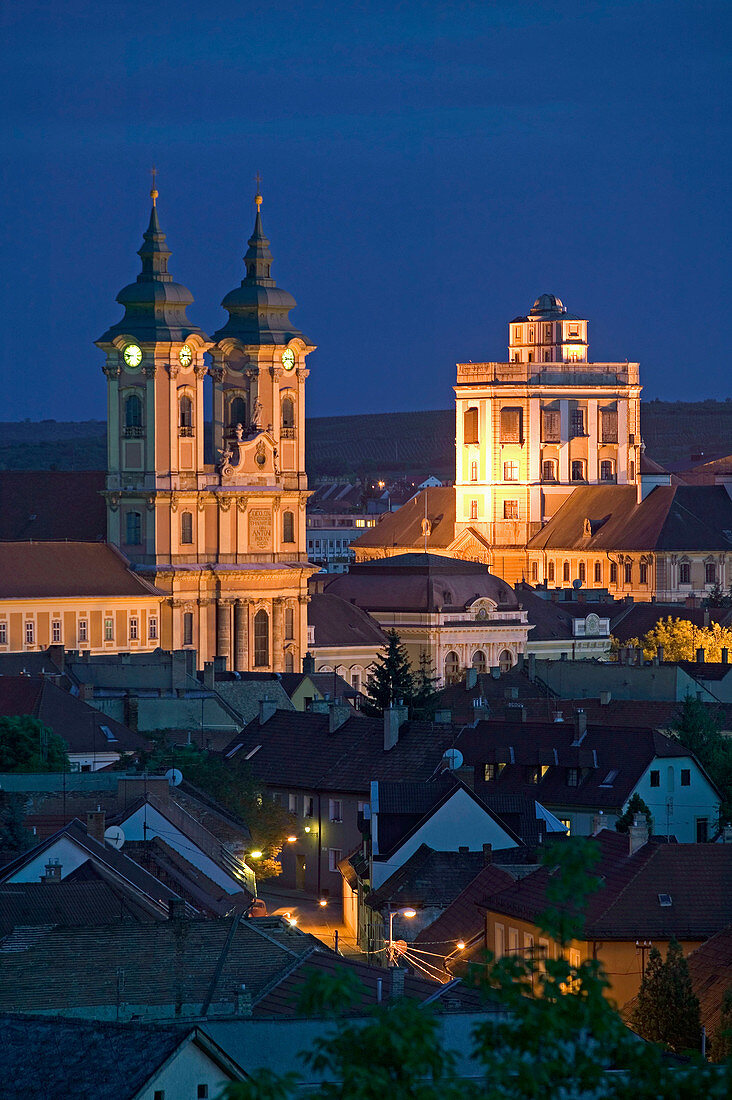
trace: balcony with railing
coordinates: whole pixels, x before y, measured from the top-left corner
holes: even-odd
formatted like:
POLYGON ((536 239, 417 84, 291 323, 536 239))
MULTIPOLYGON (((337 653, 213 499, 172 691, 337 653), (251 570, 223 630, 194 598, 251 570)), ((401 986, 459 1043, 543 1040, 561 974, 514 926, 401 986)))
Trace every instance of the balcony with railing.
POLYGON ((585 385, 589 386, 604 385, 639 385, 639 364, 625 362, 601 363, 570 361, 565 362, 558 361, 549 363, 507 362, 463 363, 457 365, 457 385, 503 384, 508 385, 585 385))
POLYGON ((290 439, 294 440, 296 437, 296 430, 294 426, 282 426, 280 430, 280 439, 290 439))
POLYGON ((144 438, 144 428, 140 425, 128 425, 123 428, 123 438, 144 438))
POLYGON ((194 430, 193 426, 189 425, 181 425, 179 428, 179 436, 189 438, 194 436, 194 430))

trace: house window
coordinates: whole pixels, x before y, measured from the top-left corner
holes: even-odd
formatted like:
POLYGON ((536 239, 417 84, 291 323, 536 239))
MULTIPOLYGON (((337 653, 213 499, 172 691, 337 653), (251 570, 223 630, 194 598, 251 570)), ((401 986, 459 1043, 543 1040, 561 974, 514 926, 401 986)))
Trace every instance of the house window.
POLYGON ((683 786, 687 786, 687 787, 691 785, 691 773, 690 769, 681 769, 680 774, 680 785, 683 786))
POLYGON ((538 562, 534 560, 531 563, 531 579, 532 583, 536 583, 538 580, 538 562))
POLYGON ((88 632, 87 621, 82 619, 78 623, 78 639, 79 643, 88 641, 88 632))
POLYGON ((185 436, 190 436, 193 434, 192 421, 192 401, 186 394, 180 397, 179 406, 179 423, 180 435, 185 436))
POLYGON ((618 579, 618 570, 617 563, 611 561, 610 568, 610 585, 617 585, 618 579))
POLYGON ((519 407, 507 407, 500 409, 500 442, 522 443, 522 409, 519 407))
POLYGON ((568 767, 566 773, 566 784, 571 787, 576 787, 579 785, 580 775, 580 769, 576 767, 568 767))
POLYGON ((584 410, 580 408, 574 408, 571 413, 571 437, 585 436, 585 425, 584 410))
POLYGON ((479 441, 478 418, 478 407, 470 407, 465 410, 463 419, 464 441, 465 444, 477 444, 479 441))
POLYGON ((127 545, 141 545, 141 513, 134 511, 126 513, 126 541, 127 545))
POLYGON ((555 565, 554 561, 549 561, 547 567, 547 580, 553 583, 555 580, 555 565))
POLYGON ((285 672, 290 673, 294 672, 294 655, 291 650, 287 650, 285 654, 285 672))
POLYGON ((563 584, 570 584, 570 565, 568 561, 563 562, 563 584))
POLYGON ((470 480, 474 482, 478 480, 478 465, 477 461, 471 461, 470 466, 470 480))
POLYGON ((290 511, 285 511, 283 514, 283 542, 288 543, 295 543, 294 528, 294 514, 290 511))
POLYGON ((647 563, 641 562, 639 566, 639 582, 644 585, 648 583, 648 568, 647 563))
POLYGON ((499 767, 497 763, 486 763, 484 766, 484 781, 489 782, 494 781, 500 773, 499 767))
POLYGON ((571 819, 560 819, 560 823, 565 827, 567 836, 571 835, 571 819))
POLYGON ((705 565, 705 584, 712 585, 716 583, 716 565, 712 562, 707 562, 705 565))
POLYGON ((183 512, 181 516, 181 544, 193 544, 193 518, 191 512, 183 512))
POLYGON ((148 628, 149 640, 157 640, 158 636, 158 632, 157 617, 151 616, 149 619, 148 628))
POLYGON ((193 615, 190 611, 183 614, 183 645, 188 646, 193 644, 193 615))
POLYGON ((298 809, 297 802, 298 798, 297 794, 291 793, 288 797, 288 808, 290 813, 296 815, 298 809))
POLYGON ((445 671, 445 680, 446 684, 451 684, 459 681, 460 671, 460 664, 458 654, 451 650, 446 656, 444 665, 445 671))
POLYGON ((332 872, 338 872, 339 868, 338 866, 342 859, 342 851, 338 849, 331 849, 329 851, 329 860, 328 869, 332 872))
POLYGON ((0 624, 0 645, 4 645, 7 644, 7 622, 3 621, 0 624))
POLYGON ((632 562, 624 562, 624 583, 629 586, 632 582, 632 562))
POLYGON ((61 643, 61 620, 52 620, 52 643, 61 643))
POLYGON ((580 482, 585 480, 584 467, 584 460, 573 460, 571 464, 571 480, 574 482, 580 482))
POLYGON ((247 408, 245 398, 238 396, 231 401, 229 408, 229 428, 235 428, 240 424, 244 429, 247 425, 247 408))
POLYGON ((470 505, 470 519, 475 521, 478 517, 478 500, 471 500, 470 505))
POLYGON ((544 326, 544 336, 546 341, 551 341, 552 337, 552 326, 550 322, 544 326))
POLYGON ((314 815, 314 798, 310 796, 305 796, 303 802, 303 816, 307 818, 312 818, 314 815))
POLYGON ((505 520, 518 520, 519 516, 519 502, 516 500, 505 500, 504 502, 503 515, 505 520))
POLYGON ((660 770, 651 770, 650 775, 650 787, 655 788, 660 787, 660 770))
POLYGON ((165 1100, 165 1090, 164 1089, 160 1090, 154 1090, 154 1100, 165 1100))
POLYGON ((342 801, 339 799, 329 799, 329 816, 331 822, 342 822, 342 801))
POLYGON ((114 619, 110 617, 104 619, 104 641, 109 642, 114 640, 114 619))
POLYGON ((131 617, 129 620, 129 636, 130 640, 138 640, 138 619, 135 617, 131 617))
POLYGON ((617 443, 618 439, 618 430, 617 411, 610 409, 600 409, 601 419, 601 443, 617 443))
POLYGON ((708 818, 704 817, 696 818, 696 843, 707 843, 708 839, 708 818))
POLYGON ((503 925, 495 924, 495 955, 496 959, 499 959, 505 955, 505 930, 503 925))
POLYGON ((559 442, 561 438, 561 427, 560 412, 555 409, 542 409, 542 440, 545 442, 559 442))
POLYGON ((260 609, 254 617, 254 665, 257 667, 263 667, 269 665, 269 617, 265 609, 260 609))
POLYGON ((504 462, 504 481, 517 481, 519 477, 519 467, 518 462, 512 461, 504 462))
POLYGON ((35 638, 35 626, 33 620, 26 620, 25 625, 25 645, 33 645, 35 638))
POLYGON ((603 460, 600 464, 600 480, 604 482, 614 482, 615 478, 614 462, 610 460, 603 460))
POLYGON ((552 460, 544 460, 542 463, 542 480, 548 482, 552 482, 556 481, 556 463, 552 460))
POLYGON ((596 561, 594 564, 594 583, 598 585, 601 584, 602 578, 602 567, 600 562, 596 561))
POLYGON ((691 585, 690 567, 690 563, 686 562, 682 562, 679 566, 679 584, 686 585, 691 585))
POLYGON ((206 1084, 198 1084, 197 1089, 197 1100, 208 1100, 209 1096, 208 1085, 206 1084))
POLYGON ((583 585, 586 581, 586 565, 584 561, 580 561, 578 568, 578 578, 583 585))

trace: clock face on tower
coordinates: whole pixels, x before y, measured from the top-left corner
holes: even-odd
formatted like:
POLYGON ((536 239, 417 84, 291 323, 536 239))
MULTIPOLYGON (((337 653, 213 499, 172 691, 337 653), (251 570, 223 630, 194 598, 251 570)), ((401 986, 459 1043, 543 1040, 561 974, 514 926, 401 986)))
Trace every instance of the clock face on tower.
POLYGON ((290 371, 294 368, 295 362, 295 356, 294 352, 291 348, 287 348, 282 354, 281 359, 284 369, 290 371))
POLYGON ((183 367, 187 367, 191 364, 193 356, 192 350, 188 344, 184 344, 179 353, 179 361, 183 367))
POLYGON ((129 366, 135 367, 139 365, 142 359, 142 353, 140 347, 135 344, 130 344, 125 347, 123 355, 125 363, 129 366))

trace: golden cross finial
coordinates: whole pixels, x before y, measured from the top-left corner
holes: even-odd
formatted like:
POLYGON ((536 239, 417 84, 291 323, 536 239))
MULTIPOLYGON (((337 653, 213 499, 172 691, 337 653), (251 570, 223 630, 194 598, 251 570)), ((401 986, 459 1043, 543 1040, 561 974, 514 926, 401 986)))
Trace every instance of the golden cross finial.
POLYGON ((258 171, 256 174, 256 188, 255 203, 257 207, 258 211, 261 207, 263 199, 262 200, 261 187, 262 179, 260 174, 258 171))
POLYGON ((156 205, 156 201, 159 193, 156 187, 157 168, 153 165, 151 170, 152 180, 152 188, 150 194, 154 206, 156 205))

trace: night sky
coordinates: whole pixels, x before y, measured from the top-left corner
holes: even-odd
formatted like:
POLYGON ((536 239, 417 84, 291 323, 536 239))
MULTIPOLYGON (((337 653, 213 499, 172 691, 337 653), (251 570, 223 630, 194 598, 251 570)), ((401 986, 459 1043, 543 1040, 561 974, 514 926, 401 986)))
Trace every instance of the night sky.
POLYGON ((263 175, 263 218, 275 259, 274 276, 299 302, 292 319, 319 349, 309 359, 308 414, 319 415, 451 406, 456 361, 506 358, 507 322, 548 290, 590 321, 590 358, 640 360, 646 398, 695 399, 731 396, 729 347, 731 138, 729 90, 732 7, 728 0, 650 0, 439 3, 241 2, 18 0, 0 8, 3 203, 2 419, 104 417, 105 385, 95 339, 123 314, 114 297, 140 270, 136 254, 149 213, 150 165, 157 164, 161 223, 172 251, 171 272, 197 299, 188 314, 210 332, 224 322, 220 301, 243 278, 242 256, 253 224, 254 173, 263 175))

